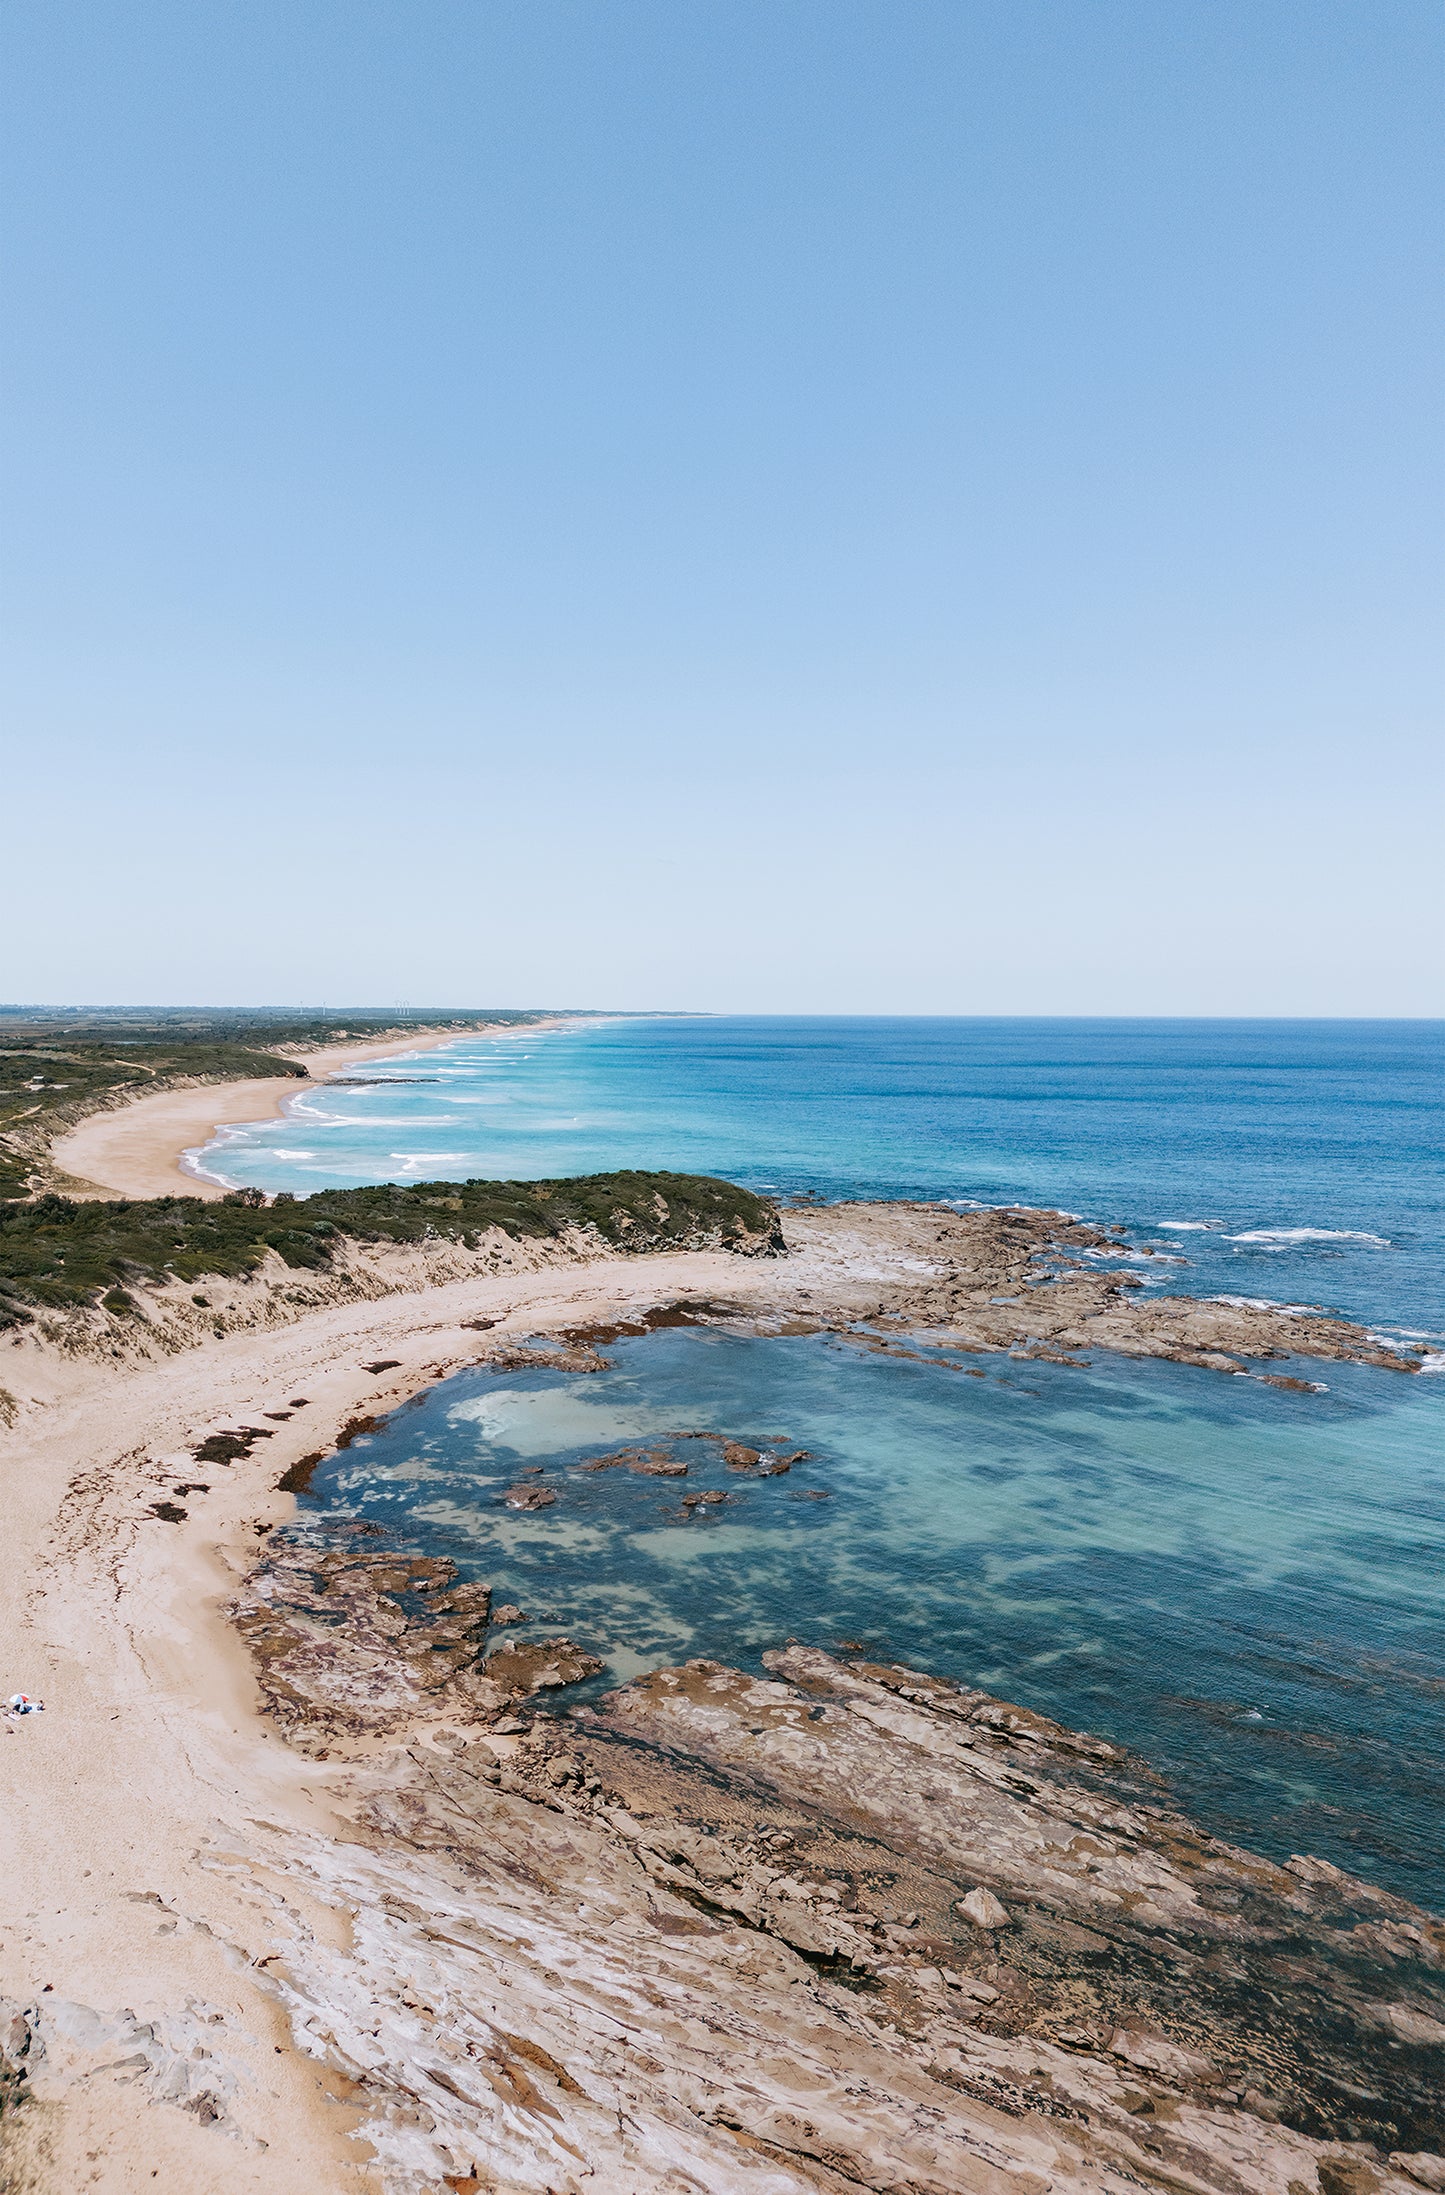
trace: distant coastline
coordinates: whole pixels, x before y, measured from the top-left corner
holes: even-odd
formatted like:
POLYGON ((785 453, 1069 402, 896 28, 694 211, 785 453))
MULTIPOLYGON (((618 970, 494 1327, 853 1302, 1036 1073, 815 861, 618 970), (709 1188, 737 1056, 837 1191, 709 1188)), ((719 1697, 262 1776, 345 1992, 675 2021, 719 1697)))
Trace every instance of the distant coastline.
POLYGON ((52 1162, 76 1183, 67 1193, 78 1196, 149 1198, 185 1194, 214 1200, 229 1192, 230 1184, 186 1165, 187 1155, 207 1145, 222 1126, 243 1125, 284 1117, 287 1101, 354 1065, 435 1050, 467 1036, 528 1036, 571 1025, 571 1016, 554 1016, 523 1024, 500 1023, 462 1032, 453 1027, 421 1029, 402 1038, 366 1043, 345 1042, 284 1054, 304 1061, 312 1077, 310 1083, 273 1079, 216 1083, 142 1096, 120 1107, 95 1113, 56 1141, 51 1150, 52 1162))

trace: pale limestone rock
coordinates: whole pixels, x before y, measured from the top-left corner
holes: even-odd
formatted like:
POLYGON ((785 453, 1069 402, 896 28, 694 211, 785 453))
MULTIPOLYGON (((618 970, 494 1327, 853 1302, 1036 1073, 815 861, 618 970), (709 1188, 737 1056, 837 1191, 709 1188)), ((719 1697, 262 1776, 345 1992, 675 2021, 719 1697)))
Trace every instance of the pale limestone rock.
POLYGON ((988 1890, 980 1886, 971 1890, 957 1902, 959 1911, 979 1928, 993 1932, 1006 1927, 1010 1924, 1010 1915, 1000 1900, 988 1890))
POLYGON ((1433 2191, 1445 2191, 1445 2156, 1428 2152, 1407 2153, 1397 2152, 1390 2154, 1389 2161, 1392 2168, 1405 2174, 1421 2186, 1433 2191))

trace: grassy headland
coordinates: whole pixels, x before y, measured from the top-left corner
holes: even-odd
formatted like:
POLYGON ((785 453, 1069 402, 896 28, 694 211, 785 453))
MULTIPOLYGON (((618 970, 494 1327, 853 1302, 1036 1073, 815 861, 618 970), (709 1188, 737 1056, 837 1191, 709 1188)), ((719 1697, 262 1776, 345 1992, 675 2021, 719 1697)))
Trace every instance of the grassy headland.
POLYGON ((776 1212, 768 1201, 719 1179, 662 1172, 627 1171, 559 1181, 392 1184, 267 1201, 258 1190, 239 1191, 215 1203, 187 1197, 79 1202, 53 1193, 0 1205, 0 1327, 23 1323, 39 1308, 96 1307, 120 1318, 132 1312, 131 1286, 240 1276, 257 1270, 272 1252, 292 1268, 325 1269, 347 1241, 408 1243, 435 1238, 474 1244, 492 1228, 516 1238, 555 1238, 574 1228, 590 1229, 605 1242, 634 1251, 700 1246, 706 1239, 728 1248, 761 1247, 775 1236, 776 1212))

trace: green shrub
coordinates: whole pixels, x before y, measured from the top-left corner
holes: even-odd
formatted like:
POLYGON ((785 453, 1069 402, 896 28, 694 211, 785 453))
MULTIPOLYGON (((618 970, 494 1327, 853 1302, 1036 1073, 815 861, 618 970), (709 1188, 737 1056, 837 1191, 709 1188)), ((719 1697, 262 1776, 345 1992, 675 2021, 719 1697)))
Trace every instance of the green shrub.
POLYGON ((715 1233, 727 1245, 752 1248, 776 1239, 776 1208, 750 1192, 711 1177, 640 1171, 541 1182, 439 1182, 325 1191, 304 1199, 280 1197, 268 1206, 260 1191, 245 1190, 211 1202, 189 1197, 80 1202, 55 1194, 0 1206, 0 1326, 15 1324, 37 1307, 61 1308, 100 1301, 117 1312, 134 1308, 125 1288, 137 1282, 196 1282, 208 1276, 242 1277, 255 1271, 272 1251, 292 1269, 324 1271, 343 1242, 418 1242, 432 1237, 475 1244, 494 1227, 515 1238, 555 1238, 578 1225, 627 1250, 682 1247, 715 1233))

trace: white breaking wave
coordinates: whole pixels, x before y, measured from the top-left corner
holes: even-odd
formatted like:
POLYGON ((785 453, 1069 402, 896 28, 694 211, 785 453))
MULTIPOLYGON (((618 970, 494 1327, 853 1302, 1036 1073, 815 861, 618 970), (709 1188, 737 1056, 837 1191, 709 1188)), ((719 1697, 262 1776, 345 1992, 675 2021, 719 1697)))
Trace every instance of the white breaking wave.
POLYGON ((1269 1299, 1261 1299, 1229 1294, 1220 1294, 1207 1299, 1227 1306, 1271 1311, 1281 1316, 1302 1316, 1320 1313, 1323 1307, 1316 1305, 1301 1305, 1281 1304, 1269 1299))
POLYGON ((328 1126, 356 1125, 374 1129, 381 1126, 459 1125, 453 1116, 372 1116, 368 1117, 322 1112, 308 1105, 305 1110, 305 1124, 328 1126))
POLYGON ((1434 1352, 1417 1350, 1419 1346, 1402 1341, 1399 1331, 1383 1332, 1367 1328, 1367 1339, 1376 1346, 1387 1349, 1396 1354, 1408 1357, 1419 1353, 1424 1360, 1434 1352))
POLYGON ((1306 1227, 1249 1230, 1226 1238, 1232 1242, 1284 1247, 1295 1243, 1321 1241, 1349 1241, 1382 1248, 1392 1247, 1387 1239, 1368 1232, 1306 1227))
POLYGON ((1224 1222, 1213 1220, 1159 1220, 1153 1223, 1160 1228, 1175 1231, 1215 1231, 1223 1227, 1224 1222))
POLYGON ((190 1148, 182 1152, 179 1163, 181 1171, 199 1179, 218 1185, 228 1192, 236 1191, 241 1185, 212 1168, 201 1163, 204 1152, 213 1147, 208 1145, 190 1148))

